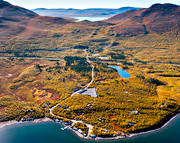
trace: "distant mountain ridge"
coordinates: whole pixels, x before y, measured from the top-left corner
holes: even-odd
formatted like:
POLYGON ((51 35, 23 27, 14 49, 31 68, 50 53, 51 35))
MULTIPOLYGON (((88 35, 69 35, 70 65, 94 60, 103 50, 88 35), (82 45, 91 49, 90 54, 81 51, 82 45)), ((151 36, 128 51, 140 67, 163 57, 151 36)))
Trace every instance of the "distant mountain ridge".
POLYGON ((147 34, 153 32, 161 34, 162 33, 174 30, 177 31, 179 31, 180 27, 180 6, 172 4, 155 4, 150 7, 151 8, 146 8, 134 11, 129 11, 122 14, 117 15, 112 17, 105 21, 111 23, 116 24, 113 29, 121 35, 124 36, 135 36, 139 34, 147 34))
POLYGON ((32 10, 33 11, 39 14, 40 15, 45 16, 49 16, 64 17, 68 17, 66 18, 73 17, 110 17, 115 15, 118 14, 131 10, 138 10, 141 8, 129 7, 123 7, 118 9, 102 8, 97 8, 81 9, 75 9, 71 8, 67 9, 59 8, 61 9, 52 9, 40 8, 32 10))

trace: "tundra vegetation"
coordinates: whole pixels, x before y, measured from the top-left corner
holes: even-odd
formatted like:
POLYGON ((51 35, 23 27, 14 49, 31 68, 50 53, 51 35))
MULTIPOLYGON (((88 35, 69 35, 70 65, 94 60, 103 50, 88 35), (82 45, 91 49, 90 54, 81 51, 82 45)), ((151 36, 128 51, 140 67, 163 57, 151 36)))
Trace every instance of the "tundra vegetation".
MULTIPOLYGON (((106 63, 99 61, 94 62, 95 68, 94 82, 89 87, 96 87, 98 97, 94 98, 87 95, 76 95, 71 97, 71 94, 78 89, 83 88, 91 79, 91 70, 90 66, 86 61, 83 56, 65 56, 64 60, 56 61, 23 59, 15 58, 6 58, 1 60, 1 79, 0 113, 1 121, 13 120, 14 119, 19 120, 21 119, 46 117, 55 118, 49 114, 49 108, 60 102, 60 104, 53 111, 54 114, 58 116, 63 120, 67 122, 71 119, 80 120, 86 123, 94 126, 93 134, 104 137, 108 136, 128 134, 134 132, 138 132, 157 127, 163 123, 172 116, 179 112, 180 106, 179 88, 180 84, 179 72, 180 68, 178 65, 149 64, 139 63, 129 64, 125 62, 118 66, 124 69, 130 73, 132 77, 124 80, 116 71, 108 67, 108 65, 116 65, 114 62, 110 61, 106 63), (7 74, 12 74, 12 76, 7 78, 7 74)), ((75 124, 75 127, 77 127, 87 134, 87 128, 83 125, 79 124, 75 124)))

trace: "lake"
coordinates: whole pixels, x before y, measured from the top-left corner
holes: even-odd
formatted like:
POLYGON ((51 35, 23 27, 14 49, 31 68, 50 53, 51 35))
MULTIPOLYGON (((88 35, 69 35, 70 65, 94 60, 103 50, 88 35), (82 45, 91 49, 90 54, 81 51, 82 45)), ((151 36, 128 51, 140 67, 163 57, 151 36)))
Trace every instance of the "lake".
POLYGON ((114 69, 119 73, 122 78, 130 78, 131 76, 129 73, 116 66, 108 66, 109 68, 113 68, 114 69))
POLYGON ((77 21, 82 21, 86 20, 91 21, 99 21, 104 20, 109 18, 107 17, 72 17, 79 20, 77 21))
POLYGON ((179 143, 180 139, 179 140, 180 132, 180 113, 175 119, 170 122, 167 126, 157 131, 150 133, 142 135, 136 136, 136 137, 119 140, 112 140, 106 141, 108 140, 98 141, 90 141, 81 139, 74 134, 71 130, 66 130, 62 131, 61 129, 62 125, 55 123, 51 122, 35 123, 25 123, 14 125, 9 126, 0 129, 0 143, 92 143, 96 142, 103 143, 111 143, 109 142, 116 143, 167 143, 179 143))

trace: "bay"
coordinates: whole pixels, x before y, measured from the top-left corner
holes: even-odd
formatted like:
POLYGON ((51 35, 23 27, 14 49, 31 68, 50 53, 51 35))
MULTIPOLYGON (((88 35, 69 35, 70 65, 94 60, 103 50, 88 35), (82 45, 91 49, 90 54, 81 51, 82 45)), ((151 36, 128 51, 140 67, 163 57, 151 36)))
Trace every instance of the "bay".
POLYGON ((0 129, 0 143, 92 143, 96 142, 103 143, 151 143, 179 143, 180 141, 180 113, 176 118, 171 121, 166 127, 162 128, 157 131, 129 138, 118 140, 110 140, 94 141, 84 140, 78 137, 75 133, 70 130, 66 130, 62 131, 61 129, 62 125, 60 124, 55 123, 51 122, 35 123, 25 123, 8 126, 0 129))

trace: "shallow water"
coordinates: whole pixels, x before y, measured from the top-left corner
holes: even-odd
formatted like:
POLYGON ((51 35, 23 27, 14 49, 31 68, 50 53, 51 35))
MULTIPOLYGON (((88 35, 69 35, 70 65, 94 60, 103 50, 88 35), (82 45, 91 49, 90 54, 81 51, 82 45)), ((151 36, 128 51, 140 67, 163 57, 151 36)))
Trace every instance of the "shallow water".
POLYGON ((141 135, 131 138, 120 140, 112 140, 106 141, 108 140, 100 141, 90 141, 81 139, 75 135, 72 131, 68 130, 66 130, 62 131, 61 129, 62 125, 55 123, 50 122, 38 123, 26 123, 15 125, 8 126, 4 128, 0 129, 0 143, 91 143, 95 142, 106 143, 110 142, 117 143, 179 143, 180 141, 179 137, 180 135, 180 113, 175 119, 170 122, 167 126, 157 131, 150 133, 142 135, 141 135))

